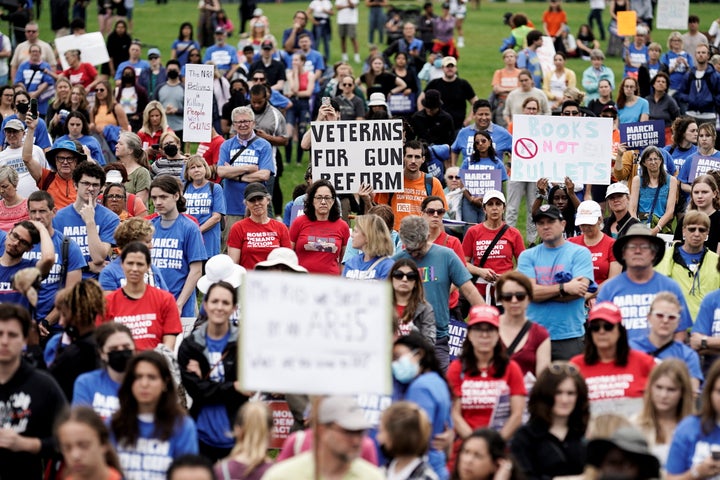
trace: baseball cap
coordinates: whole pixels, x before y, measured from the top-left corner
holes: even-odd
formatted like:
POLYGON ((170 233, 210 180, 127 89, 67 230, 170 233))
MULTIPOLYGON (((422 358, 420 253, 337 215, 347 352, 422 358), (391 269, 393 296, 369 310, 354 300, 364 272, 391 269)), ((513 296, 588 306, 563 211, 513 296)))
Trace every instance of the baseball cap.
POLYGON ((366 420, 364 412, 353 397, 345 396, 331 396, 322 400, 318 409, 318 421, 321 425, 334 423, 344 429, 351 431, 356 431, 365 430, 373 426, 366 420))
POLYGON ((23 123, 18 119, 12 119, 7 121, 4 127, 5 130, 10 129, 10 130, 23 131, 25 130, 25 127, 23 123))
POLYGON ((260 196, 266 196, 264 197, 270 196, 266 188, 262 183, 256 182, 252 182, 245 187, 244 194, 244 199, 247 201, 260 196))
POLYGON ((608 301, 596 303, 588 314, 588 322, 596 320, 603 320, 614 325, 622 323, 622 311, 613 303, 608 301))
POLYGON ((449 56, 445 56, 442 60, 442 67, 444 67, 450 65, 457 65, 457 60, 455 57, 449 56))
POLYGON ((596 225, 601 217, 602 219, 602 210, 600 206, 597 202, 590 200, 584 201, 578 205, 575 223, 577 225, 596 225))
POLYGON ((261 44, 261 49, 268 49, 270 50, 274 48, 273 42, 270 40, 264 40, 261 44))
POLYGON ((217 26, 219 27, 216 27, 214 33, 217 34, 225 34, 226 32, 225 28, 221 26, 217 26))
POLYGON ((607 106, 603 107, 600 113, 600 116, 607 113, 612 114, 613 118, 617 117, 618 113, 618 112, 617 108, 613 105, 605 105, 607 106))
POLYGON ((497 308, 490 305, 476 305, 470 310, 467 322, 468 327, 482 323, 487 323, 499 329, 499 318, 500 314, 497 308))
POLYGON ((607 188, 606 193, 606 200, 610 196, 614 194, 624 194, 629 195, 629 188, 624 184, 620 182, 617 182, 612 184, 607 188))
POLYGON ((538 210, 532 217, 533 222, 537 222, 540 218, 545 217, 562 220, 564 219, 561 212, 557 207, 553 205, 546 204, 541 206, 540 206, 538 210))
POLYGON ((489 190, 484 193, 483 198, 483 205, 488 203, 491 199, 496 199, 500 200, 503 204, 506 204, 506 199, 503 193, 497 190, 489 190))
POLYGON ((148 51, 148 59, 152 59, 154 57, 160 57, 161 53, 159 49, 157 48, 150 48, 148 51))

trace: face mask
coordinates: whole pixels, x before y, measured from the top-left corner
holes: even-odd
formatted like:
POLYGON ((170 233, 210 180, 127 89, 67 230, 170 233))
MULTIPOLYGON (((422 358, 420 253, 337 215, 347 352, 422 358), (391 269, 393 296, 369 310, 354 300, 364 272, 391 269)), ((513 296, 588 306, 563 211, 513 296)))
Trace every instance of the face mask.
POLYGON ((29 104, 27 103, 17 103, 16 106, 17 111, 22 114, 26 114, 29 110, 29 104))
POLYGON ((122 75, 122 80, 125 82, 133 82, 134 80, 134 79, 133 75, 122 75))
POLYGON ((179 78, 179 73, 178 71, 173 69, 174 70, 171 70, 167 71, 167 78, 173 80, 179 78))
POLYGON ((178 146, 176 145, 171 144, 163 147, 163 150, 168 157, 174 157, 178 152, 178 146))
POLYGON ((232 99, 235 101, 239 101, 245 98, 244 93, 243 91, 232 91, 232 99))
POLYGON ((442 59, 436 59, 433 64, 435 68, 442 68, 442 59))
POLYGON ((406 384, 410 383, 419 373, 419 365, 412 360, 412 355, 405 355, 391 363, 392 372, 396 380, 401 383, 406 384))
POLYGON ((108 353, 108 364, 114 371, 119 372, 124 372, 129 361, 132 357, 134 352, 131 350, 118 350, 116 351, 112 351, 108 353))

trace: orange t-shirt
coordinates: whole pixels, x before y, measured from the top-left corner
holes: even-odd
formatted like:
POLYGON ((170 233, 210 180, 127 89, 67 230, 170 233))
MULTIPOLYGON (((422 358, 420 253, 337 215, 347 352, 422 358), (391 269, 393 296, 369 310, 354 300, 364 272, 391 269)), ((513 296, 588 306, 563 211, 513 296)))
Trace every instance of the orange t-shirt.
POLYGON ((550 35, 554 37, 558 35, 563 24, 567 24, 566 12, 562 11, 557 12, 555 11, 546 11, 543 15, 543 21, 547 26, 547 30, 550 35))
POLYGON ((76 199, 77 193, 76 188, 71 178, 67 180, 63 179, 57 174, 48 169, 43 169, 40 181, 36 183, 40 189, 45 182, 47 178, 50 174, 54 174, 54 178, 46 190, 54 199, 56 208, 59 210, 73 203, 76 199))
MULTIPOLYGON (((423 173, 417 180, 410 180, 404 177, 404 190, 393 194, 390 200, 390 193, 379 193, 375 195, 375 202, 378 204, 389 204, 391 207, 395 216, 394 230, 399 230, 402 219, 410 215, 420 215, 422 201, 428 196, 425 184, 425 174, 423 173)), ((447 202, 441 184, 437 178, 433 178, 431 194, 442 198, 444 205, 447 206, 447 202)))

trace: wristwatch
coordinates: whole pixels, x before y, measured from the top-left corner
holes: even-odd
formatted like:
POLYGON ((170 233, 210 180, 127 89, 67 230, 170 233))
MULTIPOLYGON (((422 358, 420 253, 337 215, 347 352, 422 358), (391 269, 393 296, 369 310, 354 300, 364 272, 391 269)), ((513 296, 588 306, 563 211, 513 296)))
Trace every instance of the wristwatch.
POLYGON ((559 283, 559 293, 561 297, 567 296, 564 288, 564 283, 559 283))
POLYGON ((703 349, 707 349, 708 347, 707 340, 707 336, 703 336, 701 339, 700 348, 703 349))

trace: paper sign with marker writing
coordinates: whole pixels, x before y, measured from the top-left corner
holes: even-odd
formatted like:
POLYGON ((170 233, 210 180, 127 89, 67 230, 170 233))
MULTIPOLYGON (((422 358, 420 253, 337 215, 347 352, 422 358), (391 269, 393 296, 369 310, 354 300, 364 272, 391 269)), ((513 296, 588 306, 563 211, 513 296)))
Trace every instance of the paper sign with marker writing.
POLYGON ((497 190, 502 191, 502 171, 498 169, 480 170, 475 170, 463 169, 459 171, 463 184, 473 197, 482 197, 487 190, 497 190))
POLYGON ((617 12, 617 27, 619 36, 635 36, 637 29, 637 13, 632 10, 627 11, 623 11, 617 12))
POLYGON ((641 153, 647 146, 654 146, 663 147, 665 144, 665 125, 663 120, 654 120, 652 121, 627 123, 619 125, 619 130, 621 142, 626 144, 628 149, 639 150, 641 153))
POLYGON ((211 141, 214 67, 211 65, 187 64, 185 76, 184 112, 183 123, 183 142, 207 142, 211 141))
POLYGON ((375 193, 388 192, 398 192, 403 190, 403 133, 402 120, 370 121, 314 122, 311 126, 312 143, 311 158, 313 181, 324 179, 331 182, 338 193, 357 193, 362 185, 371 185, 375 193))
POLYGON ((71 35, 55 38, 55 45, 63 70, 70 68, 64 55, 67 50, 77 49, 81 51, 81 62, 93 65, 100 65, 109 62, 109 56, 104 38, 100 32, 94 32, 81 35, 71 35))
POLYGON ((689 0, 658 0, 657 4, 656 19, 656 28, 661 29, 679 30, 683 31, 687 29, 687 21, 689 14, 689 0))
POLYGON ((720 158, 698 155, 700 154, 696 154, 688 161, 692 161, 689 176, 689 183, 692 183, 697 176, 703 175, 712 170, 720 170, 720 158))
POLYGON ((565 176, 569 177, 577 184, 608 185, 610 181, 612 156, 612 133, 613 123, 611 118, 528 115, 514 115, 513 120, 513 141, 511 181, 535 182, 540 178, 548 178, 553 182, 564 182, 565 176))
POLYGON ((360 282, 332 276, 298 274, 279 272, 252 271, 247 274, 242 286, 242 304, 243 310, 238 353, 238 377, 243 390, 308 394, 357 394, 362 393, 389 394, 391 390, 390 356, 392 339, 392 314, 391 285, 386 282, 360 282))

